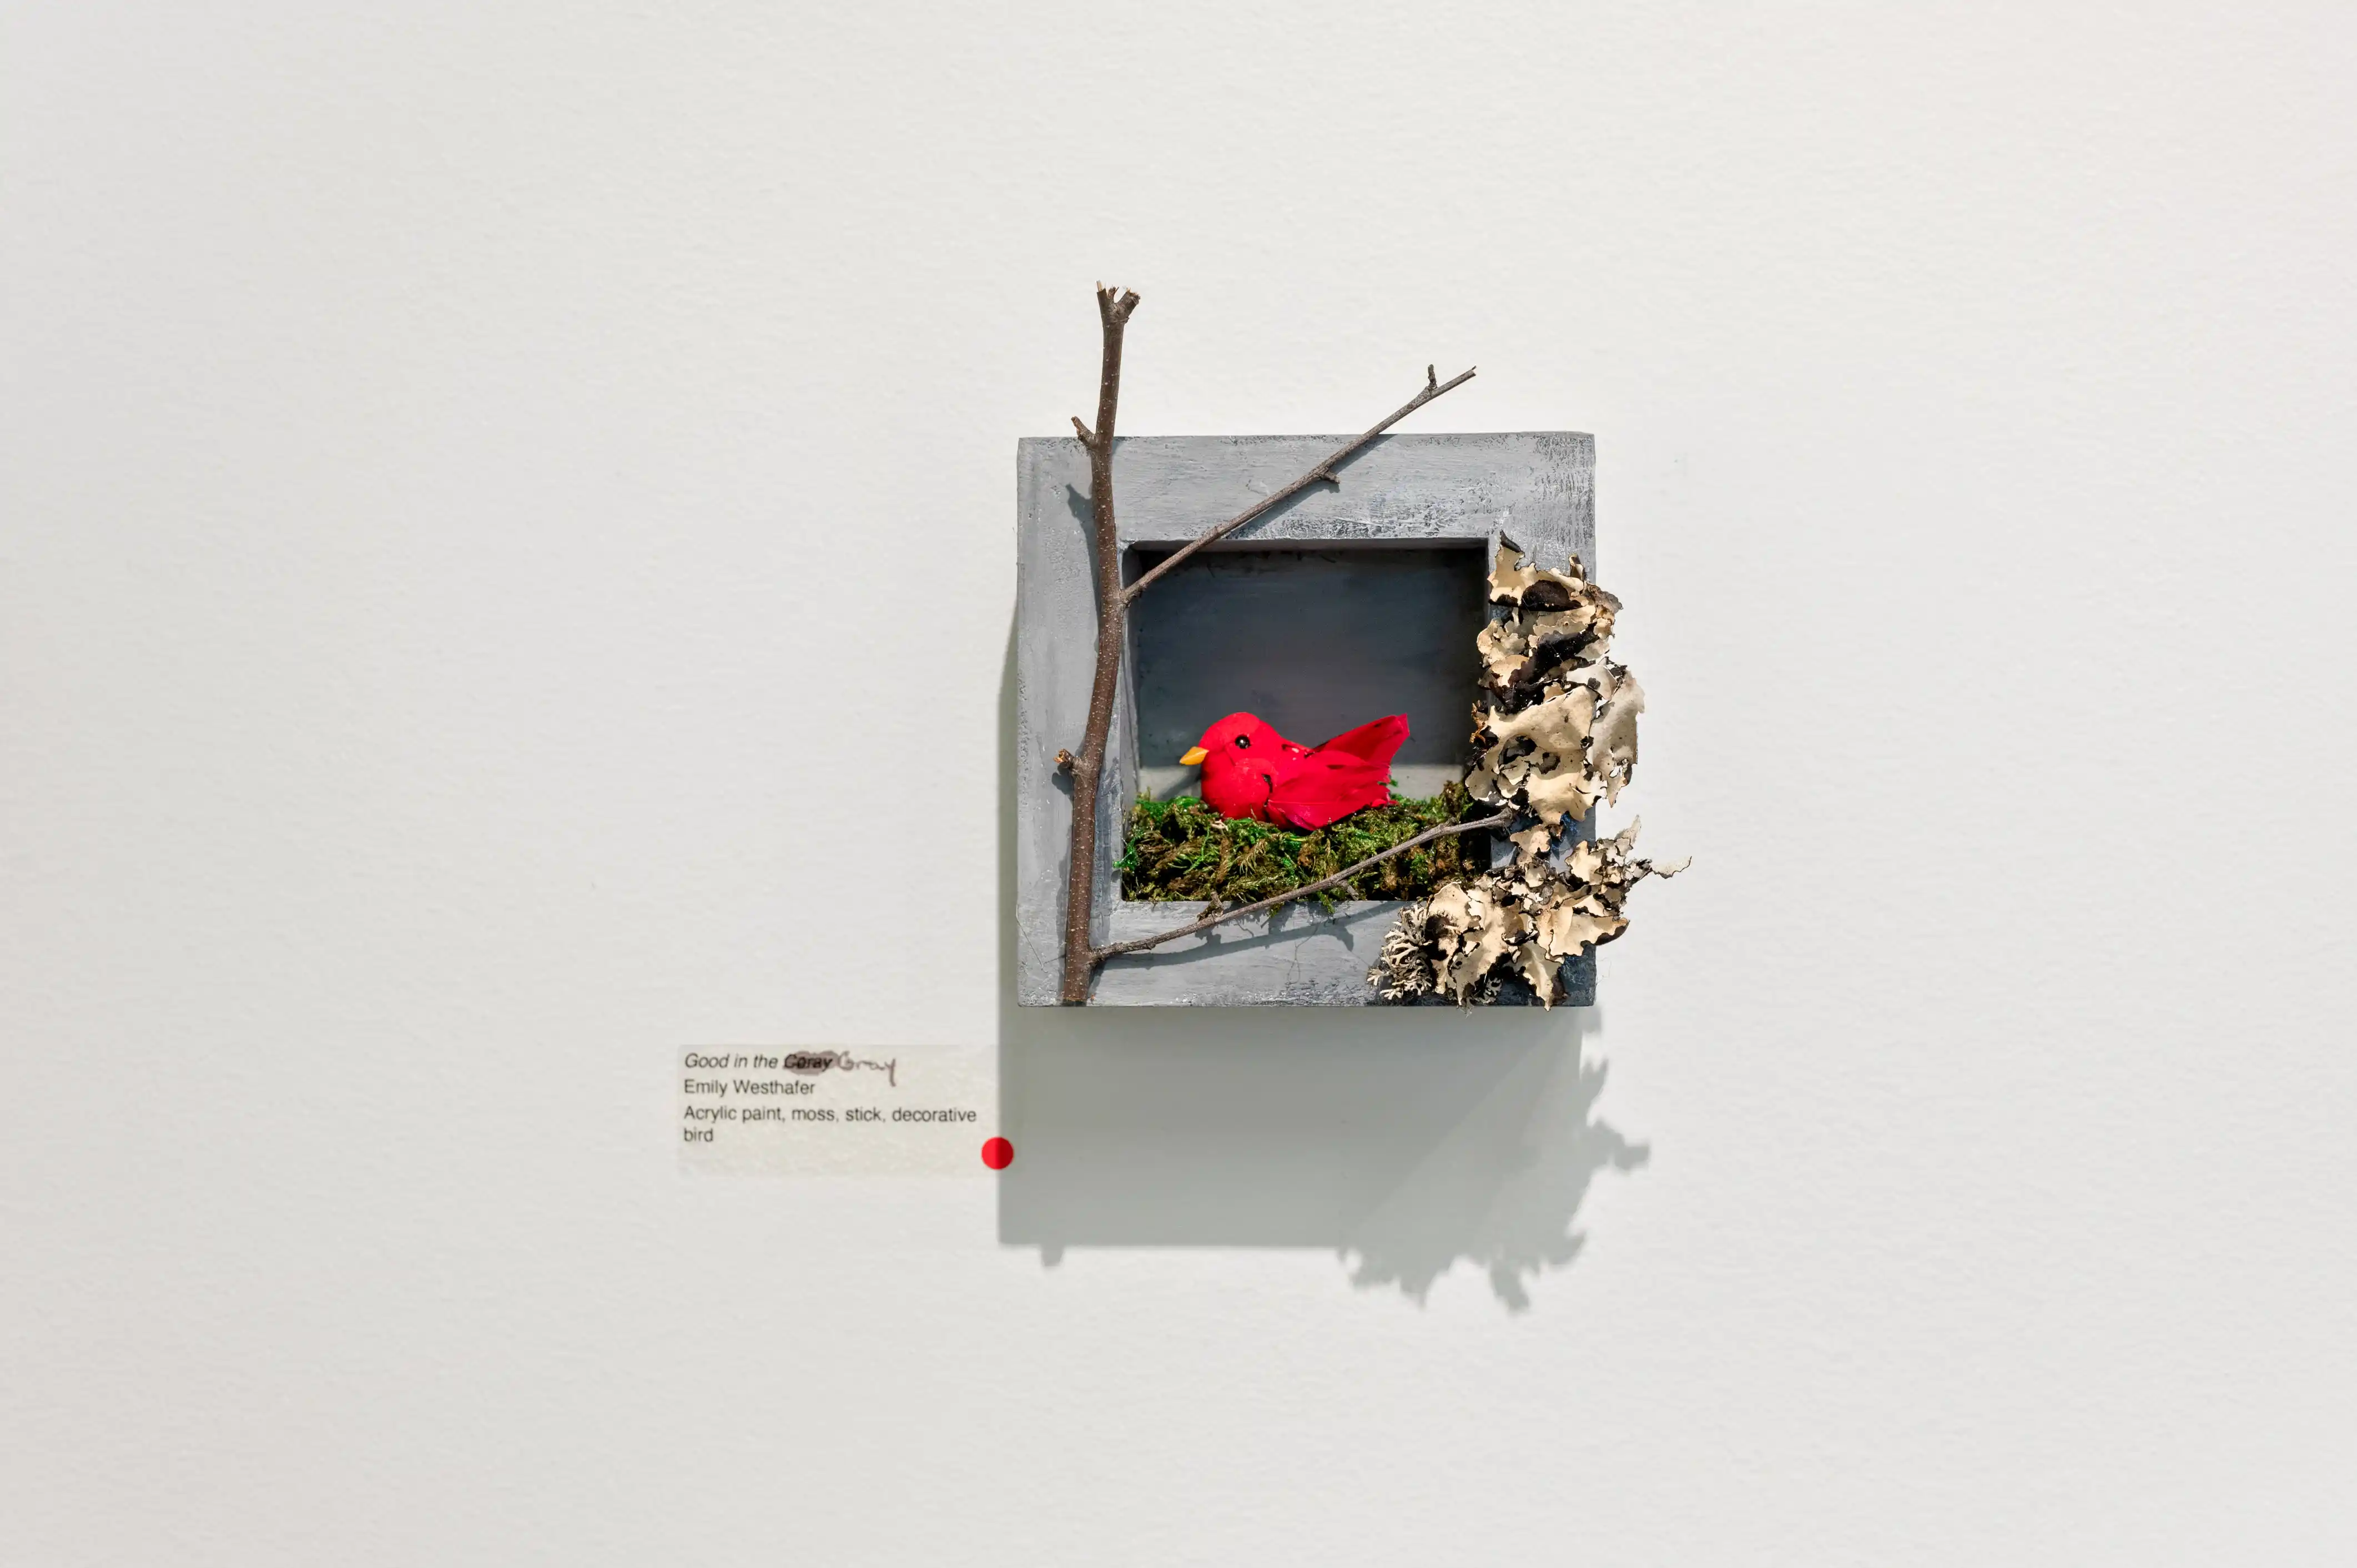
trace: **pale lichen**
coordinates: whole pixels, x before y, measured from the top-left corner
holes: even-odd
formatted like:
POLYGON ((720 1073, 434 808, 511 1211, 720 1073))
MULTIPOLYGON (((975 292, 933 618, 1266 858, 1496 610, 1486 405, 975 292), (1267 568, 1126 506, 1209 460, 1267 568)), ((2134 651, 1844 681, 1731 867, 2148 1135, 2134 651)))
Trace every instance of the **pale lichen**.
POLYGON ((1463 1005, 1495 1001, 1508 974, 1517 976, 1547 1007, 1563 999, 1562 962, 1623 933, 1629 923, 1622 908, 1630 889, 1649 875, 1673 876, 1687 863, 1656 863, 1633 854, 1638 822, 1605 840, 1577 838, 1597 800, 1613 801, 1633 775, 1643 692, 1628 671, 1607 657, 1620 600, 1589 582, 1576 559, 1562 573, 1537 567, 1512 541, 1503 541, 1490 579, 1490 597, 1503 612, 1483 628, 1477 643, 1483 671, 1472 738, 1477 758, 1465 785, 1478 801, 1512 809, 1531 824, 1507 835, 1516 853, 1512 863, 1441 886, 1405 908, 1383 944, 1370 977, 1385 1001, 1405 1002, 1437 993, 1463 1005))

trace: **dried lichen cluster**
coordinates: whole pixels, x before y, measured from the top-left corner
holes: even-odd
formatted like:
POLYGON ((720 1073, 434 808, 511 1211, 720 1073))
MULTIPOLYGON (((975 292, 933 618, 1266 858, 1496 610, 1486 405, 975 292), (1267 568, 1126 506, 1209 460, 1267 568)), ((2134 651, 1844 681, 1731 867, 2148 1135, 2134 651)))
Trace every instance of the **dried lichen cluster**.
POLYGON ((1491 600, 1507 609, 1479 635, 1483 671, 1473 742, 1480 753, 1466 785, 1476 800, 1501 807, 1530 825, 1507 836, 1516 850, 1513 861, 1471 879, 1449 884, 1406 908, 1385 940, 1370 978, 1388 1002, 1439 993, 1461 1004, 1495 1001, 1509 975, 1520 978, 1549 1007, 1563 996, 1562 961, 1621 934, 1629 922, 1621 908, 1630 888, 1648 875, 1674 875, 1685 863, 1657 865, 1632 855, 1637 822, 1612 838, 1567 843, 1598 800, 1613 801, 1634 770, 1642 692, 1626 669, 1608 657, 1618 599, 1587 580, 1576 559, 1562 573, 1537 568, 1512 541, 1503 541, 1490 580, 1491 600))

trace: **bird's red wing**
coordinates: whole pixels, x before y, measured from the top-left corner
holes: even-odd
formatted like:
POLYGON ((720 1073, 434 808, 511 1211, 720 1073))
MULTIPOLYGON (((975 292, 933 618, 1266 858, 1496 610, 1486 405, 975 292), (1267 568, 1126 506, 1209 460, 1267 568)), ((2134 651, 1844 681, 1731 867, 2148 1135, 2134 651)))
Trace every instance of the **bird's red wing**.
POLYGON ((1360 757, 1386 772, 1394 755, 1409 735, 1409 725, 1405 715, 1396 714, 1372 721, 1329 739, 1312 750, 1312 755, 1340 753, 1360 757))
POLYGON ((1393 757, 1410 733, 1406 716, 1394 714, 1366 724, 1332 738, 1297 758, 1289 757, 1275 776, 1266 809, 1272 820, 1300 830, 1314 831, 1361 809, 1392 803, 1388 782, 1393 757))
POLYGON ((1390 804, 1388 756, 1379 764, 1345 752, 1329 752, 1319 748, 1277 774, 1265 807, 1272 820, 1301 831, 1316 831, 1363 808, 1390 804))

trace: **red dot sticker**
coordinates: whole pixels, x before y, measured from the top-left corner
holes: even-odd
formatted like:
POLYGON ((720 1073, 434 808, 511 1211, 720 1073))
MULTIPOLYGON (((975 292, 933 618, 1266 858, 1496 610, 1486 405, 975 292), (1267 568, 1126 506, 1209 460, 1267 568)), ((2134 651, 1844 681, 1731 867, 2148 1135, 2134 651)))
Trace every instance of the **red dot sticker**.
POLYGON ((994 1171, 1006 1169, 1014 1159, 1014 1147, 1010 1141, 1004 1137, 993 1136, 981 1145, 981 1157, 984 1164, 994 1171))

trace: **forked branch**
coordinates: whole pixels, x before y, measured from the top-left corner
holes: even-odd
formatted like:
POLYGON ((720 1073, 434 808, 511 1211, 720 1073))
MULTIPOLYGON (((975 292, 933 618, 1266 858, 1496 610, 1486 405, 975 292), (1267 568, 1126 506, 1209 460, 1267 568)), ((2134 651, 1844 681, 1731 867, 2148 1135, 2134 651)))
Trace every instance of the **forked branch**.
POLYGON ((1469 368, 1446 383, 1438 382, 1435 367, 1427 366, 1427 385, 1414 398, 1359 436, 1341 446, 1292 483, 1262 499, 1222 524, 1184 545, 1131 584, 1122 592, 1125 604, 1196 552, 1232 533, 1313 484, 1323 482, 1340 486, 1338 467, 1408 414, 1474 377, 1477 368, 1469 368))
POLYGON ((1071 422, 1090 462, 1098 626, 1090 706, 1079 755, 1060 750, 1054 763, 1071 780, 1071 813, 1060 1000, 1069 1005, 1087 1003, 1092 976, 1107 957, 1148 948, 1329 888, 1383 862, 1439 837, 1505 823, 1508 815, 1435 828, 1319 882, 1233 910, 1221 910, 1169 932, 1097 948, 1092 940, 1101 794, 1111 718, 1119 684, 1126 607, 1146 587, 1204 546, 1224 538, 1316 483, 1340 484, 1338 467, 1403 418, 1473 377, 1471 369, 1444 383, 1428 365, 1426 384, 1414 398, 1361 435, 1331 453, 1297 479, 1183 546, 1129 585, 1123 585, 1112 472, 1123 341, 1125 325, 1140 300, 1135 294, 1098 285, 1097 294, 1103 333, 1099 404, 1094 429, 1076 415, 1071 422))
POLYGON ((1119 680, 1126 598, 1123 592, 1112 471, 1122 349, 1125 324, 1140 300, 1136 294, 1100 286, 1096 289, 1103 336, 1096 429, 1072 419, 1091 465, 1098 628, 1091 700, 1081 751, 1068 769, 1073 786, 1060 1001, 1072 1004, 1084 1004, 1095 961, 1091 948, 1100 793, 1108 734, 1119 680))

